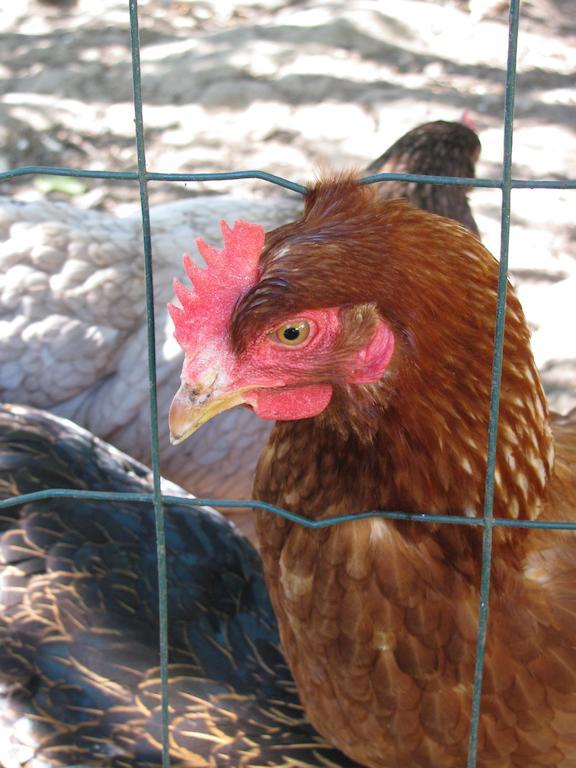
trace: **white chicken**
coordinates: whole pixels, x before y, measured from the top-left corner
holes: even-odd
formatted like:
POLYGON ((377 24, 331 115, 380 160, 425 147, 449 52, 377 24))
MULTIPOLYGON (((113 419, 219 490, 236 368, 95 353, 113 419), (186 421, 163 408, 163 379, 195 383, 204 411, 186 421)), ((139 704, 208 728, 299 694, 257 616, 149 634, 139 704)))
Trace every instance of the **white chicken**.
MULTIPOLYGON (((94 211, 79 210, 68 204, 48 202, 20 202, 0 197, 0 397, 3 401, 25 403, 65 416, 149 465, 151 455, 144 291, 144 268, 140 215, 122 218, 94 211)), ((265 199, 224 196, 200 196, 151 208, 156 323, 160 453, 162 474, 200 496, 250 498, 251 474, 270 427, 245 410, 237 409, 217 421, 184 451, 173 449, 169 443, 167 416, 169 402, 180 377, 181 357, 174 340, 166 306, 172 295, 172 280, 185 250, 195 251, 194 242, 198 236, 210 241, 217 240, 220 219, 238 216, 263 222, 270 230, 293 219, 302 204, 298 195, 274 196, 265 199)))

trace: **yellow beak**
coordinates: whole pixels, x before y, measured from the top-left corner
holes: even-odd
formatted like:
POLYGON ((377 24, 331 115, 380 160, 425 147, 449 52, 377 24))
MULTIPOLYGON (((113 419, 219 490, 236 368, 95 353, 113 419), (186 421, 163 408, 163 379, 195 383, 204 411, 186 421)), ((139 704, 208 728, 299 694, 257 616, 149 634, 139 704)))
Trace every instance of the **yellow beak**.
POLYGON ((235 390, 230 392, 217 393, 210 387, 192 387, 187 384, 182 384, 172 402, 169 413, 170 442, 174 445, 181 443, 208 421, 220 413, 224 411, 246 402, 244 395, 248 388, 235 390))

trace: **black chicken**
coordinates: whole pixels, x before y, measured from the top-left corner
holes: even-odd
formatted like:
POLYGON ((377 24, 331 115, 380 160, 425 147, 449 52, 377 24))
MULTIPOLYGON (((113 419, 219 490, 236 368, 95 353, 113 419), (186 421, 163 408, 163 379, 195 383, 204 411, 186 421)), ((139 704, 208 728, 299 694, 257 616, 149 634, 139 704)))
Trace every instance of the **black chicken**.
MULTIPOLYGON (((158 662, 158 593, 153 509, 150 504, 55 498, 0 508, 0 728, 0 762, 7 767, 46 768, 75 765, 120 768, 142 768, 161 765, 161 704, 158 662)), ((218 513, 171 503, 166 506, 166 528, 170 661, 170 753, 173 766, 216 768, 333 766, 351 768, 354 763, 326 745, 305 720, 294 685, 279 647, 276 623, 263 582, 259 558, 250 544, 218 513)), ((0 498, 53 488, 143 493, 151 491, 151 474, 145 467, 71 423, 23 406, 0 406, 0 498)))

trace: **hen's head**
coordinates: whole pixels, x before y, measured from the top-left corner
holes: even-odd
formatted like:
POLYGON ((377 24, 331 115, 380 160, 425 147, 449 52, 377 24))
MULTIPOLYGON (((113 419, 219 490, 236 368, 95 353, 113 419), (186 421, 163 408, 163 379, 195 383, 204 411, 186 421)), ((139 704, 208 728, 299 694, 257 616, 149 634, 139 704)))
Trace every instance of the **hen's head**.
MULTIPOLYGON (((173 440, 178 443, 218 412, 238 404, 248 404, 263 418, 290 420, 314 417, 345 435, 355 431, 364 444, 374 440, 394 453, 397 467, 431 461, 430 472, 441 479, 450 474, 442 462, 458 462, 463 487, 470 472, 480 477, 485 460, 498 277, 498 263, 472 234, 453 221, 418 210, 399 200, 381 201, 373 187, 359 185, 352 176, 318 183, 307 195, 303 217, 264 236, 262 228, 238 221, 232 230, 223 225, 224 247, 220 252, 200 243, 207 269, 185 264, 195 292, 175 284, 182 308, 171 307, 177 339, 186 353, 181 387, 172 404, 170 419, 173 440)), ((529 486, 544 488, 551 461, 545 400, 530 350, 529 333, 519 302, 511 291, 508 296, 500 420, 499 456, 502 463, 519 462, 522 454, 531 460, 529 486)))
POLYGON ((194 288, 193 293, 176 280, 175 292, 183 308, 169 307, 175 326, 175 336, 185 353, 181 387, 172 404, 170 422, 173 441, 178 443, 217 413, 239 404, 247 404, 261 417, 267 419, 292 420, 316 416, 331 402, 334 386, 375 383, 384 375, 393 354, 395 336, 372 302, 351 302, 345 292, 326 305, 326 266, 315 262, 332 248, 319 231, 308 234, 297 225, 288 225, 265 238, 263 228, 238 220, 232 229, 222 222, 224 247, 219 251, 198 240, 198 248, 207 265, 204 270, 185 256, 185 268, 194 288), (303 271, 289 256, 282 232, 295 244, 298 252, 312 250, 303 271))

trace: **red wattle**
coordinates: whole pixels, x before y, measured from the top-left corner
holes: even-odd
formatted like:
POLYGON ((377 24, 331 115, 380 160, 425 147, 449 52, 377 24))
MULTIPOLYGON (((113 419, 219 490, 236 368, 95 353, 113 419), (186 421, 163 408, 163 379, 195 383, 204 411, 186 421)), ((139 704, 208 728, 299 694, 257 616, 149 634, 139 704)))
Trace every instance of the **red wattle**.
POLYGON ((253 407, 259 418, 275 420, 297 420, 317 416, 326 408, 332 397, 332 386, 327 384, 305 386, 263 389, 256 390, 248 395, 247 400, 253 407))

